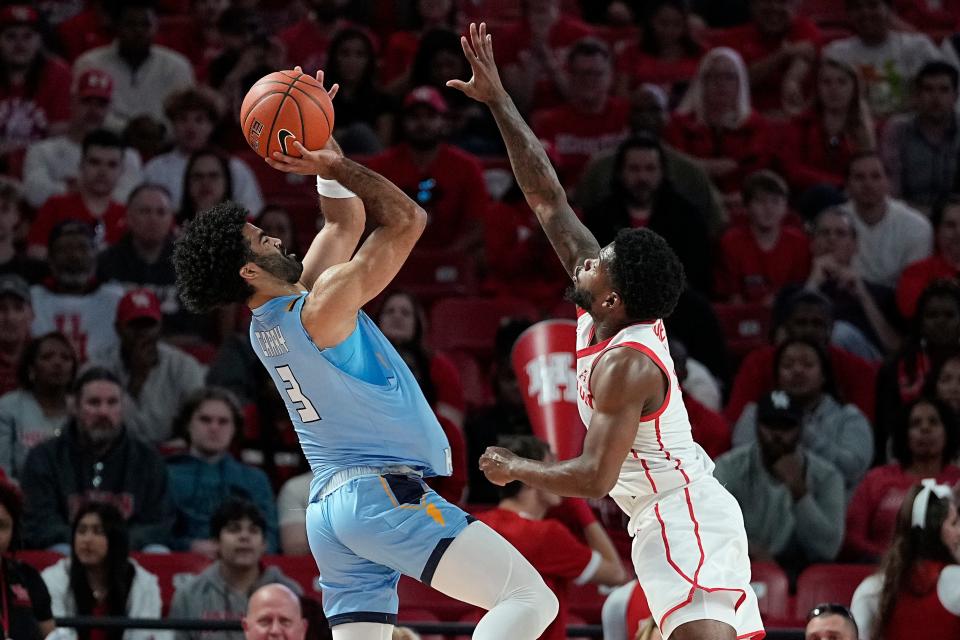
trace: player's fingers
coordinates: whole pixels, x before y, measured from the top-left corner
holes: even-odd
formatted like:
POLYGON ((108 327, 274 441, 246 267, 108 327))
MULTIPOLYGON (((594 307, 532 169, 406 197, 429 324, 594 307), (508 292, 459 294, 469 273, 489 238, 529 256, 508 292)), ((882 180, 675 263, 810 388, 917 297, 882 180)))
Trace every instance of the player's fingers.
POLYGON ((302 156, 310 152, 309 150, 302 145, 298 140, 294 139, 293 142, 293 148, 300 152, 302 156))
POLYGON ((478 28, 476 23, 471 23, 470 28, 470 36, 471 42, 473 49, 476 53, 475 55, 479 56, 480 50, 480 45, 478 33, 478 28))
POLYGON ((474 53, 470 44, 465 36, 461 36, 461 45, 465 55, 472 68, 476 57, 474 53))
POLYGON ((316 73, 316 80, 323 86, 324 74, 323 70, 318 70, 316 73))
POLYGON ((339 90, 339 84, 335 83, 328 91, 328 95, 331 100, 336 96, 339 90))
POLYGON ((495 64, 492 42, 492 34, 487 34, 486 39, 484 44, 487 57, 489 64, 495 64))
POLYGON ((277 161, 271 158, 265 158, 266 163, 271 167, 277 170, 285 172, 289 172, 290 170, 289 165, 277 161))
POLYGON ((297 73, 302 73, 302 67, 299 65, 298 65, 294 67, 294 71, 297 73))
POLYGON ((468 85, 466 82, 457 79, 453 79, 446 82, 447 87, 453 88, 462 92, 466 92, 468 85))

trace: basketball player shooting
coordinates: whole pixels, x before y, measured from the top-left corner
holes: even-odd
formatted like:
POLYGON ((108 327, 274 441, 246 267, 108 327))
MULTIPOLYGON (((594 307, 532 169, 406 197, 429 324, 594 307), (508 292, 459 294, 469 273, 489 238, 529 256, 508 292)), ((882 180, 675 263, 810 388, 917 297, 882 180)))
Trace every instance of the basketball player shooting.
POLYGON ((750 585, 750 567, 742 514, 736 501, 712 476, 713 462, 694 441, 670 355, 663 321, 673 310, 685 285, 683 270, 676 255, 661 237, 646 229, 622 230, 611 244, 602 248, 573 212, 539 140, 527 126, 500 81, 493 54, 492 38, 483 22, 460 41, 474 75, 468 82, 453 79, 446 84, 489 106, 504 139, 517 182, 574 283, 568 296, 578 307, 577 354, 578 409, 588 430, 580 457, 554 462, 527 460, 499 447, 489 447, 480 459, 480 468, 497 486, 516 481, 565 496, 601 497, 609 493, 628 516, 634 567, 663 637, 675 640, 728 640, 765 637, 755 595, 750 585))
POLYGON ((279 171, 317 176, 320 208, 326 222, 301 261, 278 241, 247 221, 249 213, 235 203, 223 203, 195 217, 177 242, 174 256, 179 292, 189 309, 202 313, 223 305, 246 303, 252 311, 250 341, 283 399, 313 473, 306 522, 309 543, 319 569, 324 609, 336 640, 389 640, 398 612, 397 583, 402 572, 450 596, 489 610, 478 624, 473 638, 492 640, 537 638, 557 615, 558 601, 532 566, 502 537, 429 489, 422 477, 451 474, 449 443, 409 368, 361 307, 380 293, 396 275, 425 227, 427 214, 387 179, 343 157, 332 137, 324 150, 308 150, 298 141, 290 141, 301 157, 276 153, 266 161, 279 171), (357 250, 367 213, 378 225, 357 250))

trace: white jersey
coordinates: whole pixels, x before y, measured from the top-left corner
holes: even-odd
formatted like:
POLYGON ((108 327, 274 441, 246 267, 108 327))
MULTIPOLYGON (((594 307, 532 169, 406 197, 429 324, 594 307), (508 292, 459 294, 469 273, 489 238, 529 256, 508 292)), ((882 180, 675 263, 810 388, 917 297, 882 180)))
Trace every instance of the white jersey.
POLYGON ((669 349, 663 320, 629 325, 607 341, 594 343, 594 321, 589 314, 578 310, 576 356, 579 414, 588 429, 593 413, 593 398, 590 382, 593 364, 606 352, 615 348, 632 348, 645 354, 661 369, 669 384, 664 402, 658 410, 642 417, 637 434, 629 454, 622 465, 618 481, 610 495, 615 498, 629 497, 634 498, 649 497, 688 485, 697 479, 712 472, 713 463, 707 455, 693 440, 691 427, 669 349))

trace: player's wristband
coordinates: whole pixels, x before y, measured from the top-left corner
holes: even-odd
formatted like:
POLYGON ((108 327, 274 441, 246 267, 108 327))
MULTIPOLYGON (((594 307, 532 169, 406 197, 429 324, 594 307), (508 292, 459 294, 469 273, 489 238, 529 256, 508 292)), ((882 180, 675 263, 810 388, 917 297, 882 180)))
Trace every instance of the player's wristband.
POLYGON ((319 195, 330 198, 346 198, 357 197, 354 193, 341 185, 338 181, 334 180, 324 179, 318 176, 317 179, 317 191, 319 195))

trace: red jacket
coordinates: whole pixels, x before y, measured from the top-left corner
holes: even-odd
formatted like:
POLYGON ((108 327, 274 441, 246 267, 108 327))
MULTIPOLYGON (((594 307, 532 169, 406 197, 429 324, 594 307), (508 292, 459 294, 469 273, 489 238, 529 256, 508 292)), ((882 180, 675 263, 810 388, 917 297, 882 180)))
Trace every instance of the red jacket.
POLYGON ((795 118, 784 125, 782 135, 783 141, 779 149, 780 157, 788 180, 793 188, 799 192, 815 185, 824 183, 839 187, 843 187, 848 164, 855 152, 854 141, 847 135, 832 138, 826 134, 821 116, 812 110, 795 118))
POLYGON ((937 254, 909 265, 902 273, 898 282, 896 292, 896 301, 898 309, 903 317, 908 319, 913 317, 921 294, 926 287, 935 280, 942 278, 957 278, 960 272, 941 256, 937 254))

